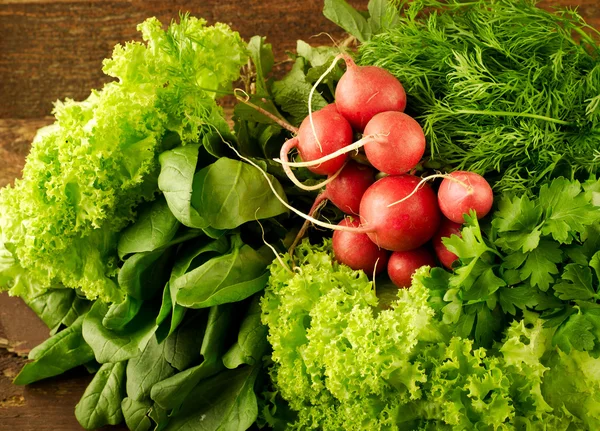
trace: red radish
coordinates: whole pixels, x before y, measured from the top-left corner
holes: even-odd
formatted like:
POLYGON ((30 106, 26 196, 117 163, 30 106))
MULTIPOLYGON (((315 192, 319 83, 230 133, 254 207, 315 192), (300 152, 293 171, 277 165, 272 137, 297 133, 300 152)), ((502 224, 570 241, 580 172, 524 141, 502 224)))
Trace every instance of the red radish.
MULTIPOLYGON (((329 108, 325 108, 312 114, 312 125, 309 117, 305 118, 300 127, 297 135, 298 141, 297 147, 303 161, 311 161, 332 153, 354 142, 352 129, 348 121, 337 112, 337 110, 329 108)), ((344 154, 334 159, 309 168, 312 172, 322 175, 329 175, 333 174, 341 168, 347 158, 344 154)))
POLYGON ((421 180, 417 177, 408 174, 399 176, 387 176, 375 182, 365 193, 361 201, 359 212, 362 224, 368 231, 370 239, 384 249, 395 251, 405 251, 414 249, 424 244, 433 237, 439 226, 440 220, 440 213, 435 193, 427 183, 415 191, 415 189, 421 180), (389 205, 407 196, 412 193, 411 197, 390 207, 389 205))
POLYGON ((348 68, 338 83, 335 92, 335 99, 338 110, 350 123, 355 130, 362 131, 373 116, 381 112, 390 111, 404 111, 406 104, 406 93, 401 83, 390 73, 384 69, 376 66, 357 66, 351 58, 344 56, 348 68))
POLYGON ((452 269, 452 265, 458 258, 458 256, 448 250, 442 241, 442 238, 448 238, 453 235, 461 236, 461 230, 462 225, 454 222, 444 217, 441 223, 440 228, 433 238, 432 242, 434 250, 441 264, 448 269, 452 269))
POLYGON ((411 286, 412 276, 417 269, 423 266, 435 267, 435 261, 431 252, 426 247, 421 247, 416 249, 407 251, 397 251, 392 253, 388 262, 388 274, 393 283, 400 288, 406 288, 411 286))
POLYGON ((451 178, 445 178, 440 185, 438 192, 438 198, 439 206, 443 214, 449 219, 457 223, 464 223, 463 214, 468 214, 471 210, 475 210, 478 219, 484 217, 491 209, 493 202, 493 193, 491 187, 482 176, 473 172, 461 171, 457 171, 447 175, 451 178))
POLYGON ((426 141, 423 130, 417 121, 403 112, 390 111, 380 113, 374 116, 365 127, 364 135, 375 135, 380 134, 381 136, 371 139, 363 146, 368 160, 377 169, 391 175, 399 175, 407 173, 418 165, 425 151, 426 141))
POLYGON ((334 180, 327 184, 325 194, 327 199, 331 201, 334 205, 342 211, 348 214, 359 215, 360 202, 364 193, 375 181, 375 171, 370 167, 350 160, 334 180))
MULTIPOLYGON (((375 171, 370 167, 350 160, 343 168, 331 181, 327 183, 325 191, 318 195, 309 211, 309 216, 314 217, 315 213, 324 200, 329 200, 338 208, 344 212, 351 215, 359 215, 360 201, 364 193, 375 180, 375 171)), ((306 220, 297 235, 288 252, 291 254, 308 229, 311 222, 306 220)))
MULTIPOLYGON (((380 273, 386 266, 388 259, 388 252, 380 248, 370 240, 366 234, 343 231, 335 231, 333 234, 332 244, 335 258, 341 263, 346 265, 355 270, 362 270, 368 275, 373 275, 373 273, 380 273)), ((337 226, 359 227, 359 219, 345 218, 337 226)))

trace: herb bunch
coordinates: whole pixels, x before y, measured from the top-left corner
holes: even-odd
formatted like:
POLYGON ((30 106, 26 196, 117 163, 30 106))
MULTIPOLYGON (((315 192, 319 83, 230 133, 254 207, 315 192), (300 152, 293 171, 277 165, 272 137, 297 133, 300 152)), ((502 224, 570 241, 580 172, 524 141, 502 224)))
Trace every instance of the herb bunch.
POLYGON ((401 11, 390 26, 360 46, 360 63, 385 67, 402 82, 409 96, 408 110, 422 121, 430 147, 430 167, 474 171, 489 176, 496 191, 534 191, 542 179, 562 175, 569 178, 587 179, 589 173, 597 173, 600 166, 600 75, 599 46, 595 39, 599 33, 586 24, 575 11, 548 12, 538 8, 533 0, 503 0, 466 2, 459 0, 444 2, 433 0, 419 0, 412 2, 403 1, 398 5, 401 11))
POLYGON ((432 301, 441 312, 444 322, 456 326, 456 335, 466 338, 473 338, 479 346, 491 347, 494 341, 500 341, 501 334, 515 317, 519 321, 527 311, 540 312, 546 328, 556 328, 551 343, 567 353, 573 350, 586 351, 595 358, 600 357, 600 286, 600 210, 597 205, 597 192, 600 182, 593 180, 582 183, 559 178, 542 186, 538 195, 531 198, 524 194, 506 194, 499 199, 497 211, 480 225, 475 217, 468 217, 460 237, 455 235, 443 240, 447 247, 460 257, 460 264, 452 274, 435 267, 426 283, 432 293, 432 301))

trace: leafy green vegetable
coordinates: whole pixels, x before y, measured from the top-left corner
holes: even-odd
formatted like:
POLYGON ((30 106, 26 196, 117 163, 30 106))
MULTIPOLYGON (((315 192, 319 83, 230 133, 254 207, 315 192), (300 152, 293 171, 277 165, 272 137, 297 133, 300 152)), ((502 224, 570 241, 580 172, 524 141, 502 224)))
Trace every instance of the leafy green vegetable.
POLYGON ((143 307, 137 315, 123 328, 111 330, 103 326, 102 322, 108 311, 108 306, 100 301, 96 301, 83 320, 82 333, 85 341, 93 351, 93 355, 100 364, 124 361, 138 356, 144 349, 149 340, 154 336, 156 328, 152 312, 148 307, 143 307))
POLYGON ((243 243, 239 236, 233 236, 231 240, 231 247, 228 253, 212 258, 205 263, 170 282, 170 286, 175 290, 177 303, 188 308, 203 308, 225 303, 240 301, 263 289, 266 284, 268 276, 266 269, 272 258, 271 250, 265 249, 257 251, 248 245, 243 243))
MULTIPOLYGON (((600 326, 600 320, 586 308, 596 305, 599 278, 591 272, 595 264, 593 260, 599 236, 595 228, 600 221, 600 209, 591 202, 592 196, 586 193, 579 182, 558 178, 541 187, 538 197, 506 193, 498 202, 498 209, 482 228, 474 218, 468 217, 461 237, 455 236, 443 240, 448 248, 459 256, 461 265, 448 278, 451 289, 437 294, 448 304, 443 307, 444 322, 457 324, 463 336, 472 336, 472 328, 476 340, 480 345, 491 346, 511 319, 502 313, 520 317, 518 310, 535 310, 544 311, 541 317, 549 319, 547 325, 558 328, 553 342, 569 350, 573 344, 578 350, 600 351, 600 344, 596 345, 596 332, 591 329, 600 326), (563 199, 569 200, 578 211, 571 214, 563 199), (495 317, 483 310, 483 303, 495 317), (581 314, 576 310, 582 306, 581 314)), ((432 271, 432 277, 439 277, 439 271, 432 271)))
MULTIPOLYGON (((287 208, 274 196, 265 178, 255 167, 243 162, 226 158, 220 158, 219 160, 198 172, 194 178, 191 202, 192 206, 197 209, 200 216, 212 227, 218 229, 233 229, 249 221, 273 217, 286 212, 287 208)), ((278 195, 285 197, 282 187, 276 179, 269 175, 271 181, 274 185, 278 195)))
POLYGON ((128 398, 124 398, 121 404, 122 411, 124 416, 125 422, 130 431, 147 431, 151 428, 152 424, 151 420, 147 415, 150 409, 150 403, 138 401, 128 398))
POLYGON ((67 101, 57 103, 54 111, 56 124, 39 132, 34 142, 21 179, 0 191, 0 246, 3 256, 1 285, 15 294, 32 296, 56 283, 73 288, 80 288, 87 297, 120 302, 124 296, 114 281, 118 271, 118 232, 135 219, 135 207, 142 202, 152 200, 157 189, 158 155, 179 143, 213 145, 207 137, 216 130, 229 131, 221 110, 215 102, 215 92, 228 87, 239 75, 240 66, 246 62, 246 50, 239 35, 223 24, 208 27, 204 20, 182 16, 179 23, 173 22, 165 32, 157 18, 148 19, 138 27, 146 43, 133 42, 115 46, 112 58, 104 61, 104 73, 118 80, 109 83, 82 102, 67 101))
POLYGON ((593 155, 599 150, 600 90, 600 65, 598 31, 587 25, 575 10, 549 12, 537 7, 535 0, 467 1, 418 0, 393 2, 402 12, 379 33, 359 47, 359 63, 384 67, 397 77, 406 89, 409 101, 408 111, 422 122, 430 148, 430 160, 426 165, 435 168, 466 170, 486 174, 496 191, 536 192, 546 180, 555 176, 584 179, 598 171, 600 161, 593 155))
POLYGON ((192 190, 192 186, 198 158, 199 145, 189 145, 180 147, 162 153, 159 158, 161 166, 161 171, 158 180, 158 185, 165 197, 172 214, 184 225, 193 228, 203 228, 208 226, 208 224, 191 205, 192 190))
POLYGON ((27 363, 16 377, 13 383, 19 385, 26 385, 43 379, 61 374, 77 366, 82 365, 94 359, 94 353, 82 335, 82 327, 84 316, 80 316, 73 324, 64 330, 59 332, 38 346, 31 350, 28 357, 34 362, 27 363))
POLYGON ((337 24, 349 33, 357 38, 361 42, 365 42, 371 38, 371 28, 366 18, 351 6, 344 0, 325 0, 324 5, 323 12, 326 17, 337 24))
POLYGON ((175 373, 175 369, 168 363, 165 352, 169 345, 165 342, 161 344, 158 343, 154 335, 146 344, 140 355, 129 360, 127 364, 127 397, 139 401, 150 398, 150 391, 155 384, 169 377, 175 373))
POLYGON ((121 404, 125 391, 125 362, 120 362, 116 363, 104 363, 84 393, 80 401, 75 408, 75 414, 77 419, 84 429, 91 430, 96 429, 106 425, 117 425, 123 421, 123 416, 121 408, 121 404))
POLYGON ((138 218, 135 223, 121 232, 118 244, 118 251, 120 259, 129 254, 153 251, 167 245, 175 236, 180 225, 176 218, 170 210, 165 199, 161 197, 145 208, 140 210, 138 218))
POLYGON ((160 382, 153 386, 151 394, 152 399, 161 407, 167 409, 176 409, 181 406, 192 390, 204 379, 216 374, 224 368, 221 358, 226 349, 226 335, 233 320, 232 307, 231 303, 212 307, 209 312, 207 325, 204 334, 200 350, 203 360, 200 365, 190 368, 160 382))
POLYGON ((89 308, 89 303, 77 297, 76 292, 71 289, 49 289, 41 294, 31 298, 26 298, 26 303, 42 320, 51 329, 50 334, 54 335, 58 330, 61 325, 70 326, 74 321, 89 308))
POLYGON ((242 367, 235 370, 227 370, 201 383, 190 395, 178 413, 169 423, 165 430, 172 431, 196 430, 209 431, 215 431, 224 429, 237 430, 246 430, 253 424, 256 419, 258 412, 256 396, 254 392, 254 383, 256 379, 258 369, 251 367, 242 367))
MULTIPOLYGON (((450 279, 439 269, 435 280, 427 267, 418 270, 409 289, 400 289, 388 309, 381 310, 372 285, 365 274, 339 264, 333 258, 329 241, 318 247, 305 242, 296 249, 297 272, 290 273, 276 260, 271 267, 271 278, 261 304, 263 321, 268 327, 268 338, 273 348, 270 374, 276 391, 268 395, 274 400, 280 394, 298 415, 284 428, 333 430, 342 429, 512 429, 526 424, 534 430, 541 426, 556 429, 585 429, 581 424, 596 424, 600 398, 590 396, 593 390, 577 384, 584 379, 576 372, 569 371, 570 361, 581 356, 586 374, 597 368, 597 361, 586 352, 576 352, 572 357, 552 347, 553 329, 544 327, 544 320, 534 313, 526 312, 520 321, 512 321, 494 349, 474 348, 472 340, 455 337, 455 328, 442 322, 442 313, 431 307, 433 297, 427 285, 449 289, 450 279), (557 356, 563 374, 554 376, 548 368, 557 356), (562 383, 566 397, 546 395, 562 383), (574 404, 586 398, 586 409, 574 404)), ((481 306, 476 313, 484 329, 494 317, 490 309, 481 306)), ((589 376, 595 388, 598 376, 589 376)), ((266 421, 273 417, 264 414, 266 421)))
POLYGON ((159 250, 134 254, 125 261, 118 275, 118 281, 121 288, 126 294, 136 299, 142 300, 153 298, 156 294, 166 283, 169 277, 168 270, 171 264, 172 254, 170 249, 164 250, 159 248, 159 250))
MULTIPOLYGON (((312 85, 307 79, 305 71, 306 61, 303 57, 298 57, 295 62, 291 70, 282 80, 274 82, 272 86, 272 91, 275 101, 281 108, 284 111, 291 115, 291 124, 299 125, 308 114, 308 98, 312 85)), ((319 93, 315 92, 312 99, 312 110, 315 111, 324 107, 328 103, 319 93)))
POLYGON ((178 330, 172 334, 166 339, 163 353, 165 358, 171 366, 180 371, 186 370, 196 363, 200 362, 201 355, 199 347, 202 343, 205 333, 208 315, 202 312, 192 312, 178 330))
POLYGON ((109 330, 117 330, 122 329, 137 315, 141 308, 143 303, 142 301, 127 295, 122 303, 115 303, 110 306, 102 321, 102 325, 109 330))
POLYGON ((266 337, 267 331, 267 327, 262 324, 261 319, 260 296, 255 296, 252 301, 245 318, 242 322, 236 343, 223 355, 223 362, 226 367, 230 369, 234 369, 243 364, 254 365, 261 362, 263 356, 267 351, 269 347, 266 337))

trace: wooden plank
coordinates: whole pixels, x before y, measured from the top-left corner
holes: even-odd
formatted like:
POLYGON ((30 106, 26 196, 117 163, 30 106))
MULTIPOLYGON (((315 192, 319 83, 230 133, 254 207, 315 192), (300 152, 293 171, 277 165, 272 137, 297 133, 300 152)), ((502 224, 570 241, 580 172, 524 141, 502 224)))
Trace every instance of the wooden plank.
MULTIPOLYGON (((101 73, 102 60, 110 55, 115 44, 140 38, 135 26, 149 16, 156 16, 164 23, 168 23, 182 11, 189 11, 192 15, 204 17, 211 23, 219 21, 228 23, 246 39, 257 34, 265 35, 274 45, 277 58, 284 59, 286 50, 294 49, 296 39, 307 39, 320 32, 330 32, 334 38, 342 39, 342 31, 322 16, 322 1, 308 0, 296 2, 278 1, 242 0, 235 2, 223 2, 219 0, 208 0, 201 2, 169 1, 120 1, 110 0, 101 2, 79 1, 57 3, 53 1, 19 2, 0 5, 0 94, 2 98, 0 105, 0 118, 38 118, 50 114, 53 101, 68 97, 81 100, 87 96, 91 88, 98 88, 109 79, 101 73)), ((354 0, 355 4, 365 7, 367 0, 354 0)), ((317 41, 328 43, 328 38, 321 36, 317 41)))

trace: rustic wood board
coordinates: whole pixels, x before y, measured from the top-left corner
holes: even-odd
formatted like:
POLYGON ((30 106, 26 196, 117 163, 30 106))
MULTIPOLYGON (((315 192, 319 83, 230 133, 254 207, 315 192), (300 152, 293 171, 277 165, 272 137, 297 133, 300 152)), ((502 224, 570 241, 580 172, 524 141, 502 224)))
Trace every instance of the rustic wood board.
MULTIPOLYGON (((37 129, 52 122, 50 115, 53 100, 69 97, 77 99, 85 98, 91 88, 98 88, 107 80, 100 71, 102 59, 108 56, 116 43, 139 38, 134 25, 148 16, 155 15, 165 23, 176 17, 180 10, 207 18, 209 22, 220 21, 228 22, 246 38, 256 34, 266 35, 273 44, 278 61, 284 59, 286 50, 293 50, 296 41, 324 31, 339 39, 343 37, 342 33, 321 16, 322 0, 304 0, 299 2, 242 0, 225 4, 218 0, 193 1, 91 0, 0 0, 0 187, 13 181, 20 173, 32 139, 37 129)), ((91 377, 85 370, 79 369, 25 388, 12 385, 12 380, 25 362, 24 355, 48 336, 48 329, 22 301, 0 293, 0 431, 26 431, 41 430, 68 431, 81 429, 72 412, 91 377)), ((563 6, 576 7, 592 26, 600 29, 600 2, 596 0, 546 0, 541 3, 543 7, 563 6)), ((367 0, 352 0, 352 4, 365 8, 367 0)), ((322 36, 315 41, 326 44, 328 39, 322 36)), ((106 427, 105 430, 123 430, 125 427, 106 427)))

